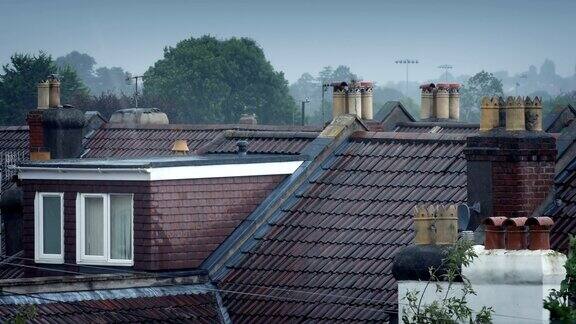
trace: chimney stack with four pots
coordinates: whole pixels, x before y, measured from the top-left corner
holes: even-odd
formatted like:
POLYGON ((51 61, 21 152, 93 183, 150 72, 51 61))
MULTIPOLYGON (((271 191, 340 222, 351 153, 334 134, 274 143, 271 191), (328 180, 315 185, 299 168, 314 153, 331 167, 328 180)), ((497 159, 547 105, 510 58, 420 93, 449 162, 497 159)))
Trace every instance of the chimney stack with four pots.
POLYGON ((460 113, 460 95, 459 93, 460 85, 455 83, 453 84, 424 84, 420 86, 421 92, 421 102, 420 119, 426 121, 434 121, 438 120, 443 121, 458 121, 460 113))
POLYGON ((373 119, 373 82, 369 81, 355 81, 353 80, 349 83, 344 82, 332 83, 331 85, 333 89, 333 101, 332 112, 333 118, 346 114, 354 115, 361 119, 373 119))

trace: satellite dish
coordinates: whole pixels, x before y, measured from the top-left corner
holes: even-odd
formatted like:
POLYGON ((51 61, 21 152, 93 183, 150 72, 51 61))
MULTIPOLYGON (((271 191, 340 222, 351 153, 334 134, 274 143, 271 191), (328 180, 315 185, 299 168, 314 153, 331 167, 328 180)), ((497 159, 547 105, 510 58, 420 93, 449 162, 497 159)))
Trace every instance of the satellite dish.
POLYGON ((462 231, 467 230, 468 225, 470 221, 470 210, 467 204, 460 204, 457 209, 458 221, 458 231, 462 231))

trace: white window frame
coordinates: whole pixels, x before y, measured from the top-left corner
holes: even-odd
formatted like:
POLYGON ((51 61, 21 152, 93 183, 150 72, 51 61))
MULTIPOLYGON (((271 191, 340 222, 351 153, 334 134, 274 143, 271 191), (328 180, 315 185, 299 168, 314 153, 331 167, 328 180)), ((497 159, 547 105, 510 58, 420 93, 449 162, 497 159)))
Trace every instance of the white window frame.
POLYGON ((134 195, 127 193, 78 193, 76 201, 76 260, 78 264, 97 265, 128 266, 133 266, 134 262, 134 195), (110 259, 110 197, 116 195, 131 196, 131 228, 132 246, 130 260, 110 259), (104 235, 103 240, 104 256, 85 255, 85 223, 84 206, 86 197, 97 197, 103 199, 104 219, 104 235))
POLYGON ((35 244, 35 263, 41 263, 64 264, 64 193, 60 192, 36 192, 35 197, 34 204, 35 244), (43 197, 59 197, 61 205, 60 208, 60 222, 61 226, 60 231, 60 237, 61 247, 60 254, 45 254, 43 242, 44 241, 43 224, 43 197))

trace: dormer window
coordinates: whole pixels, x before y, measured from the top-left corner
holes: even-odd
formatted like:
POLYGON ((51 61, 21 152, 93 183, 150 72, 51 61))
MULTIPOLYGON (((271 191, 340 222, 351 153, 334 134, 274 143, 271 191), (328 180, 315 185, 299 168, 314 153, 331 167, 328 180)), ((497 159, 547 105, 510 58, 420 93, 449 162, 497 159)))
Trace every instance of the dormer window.
POLYGON ((77 208, 77 263, 82 264, 107 265, 116 265, 129 266, 133 265, 133 196, 129 194, 99 194, 87 193, 78 195, 77 208))
POLYGON ((34 206, 35 204, 35 262, 42 263, 64 263, 63 224, 63 193, 36 193, 34 206))

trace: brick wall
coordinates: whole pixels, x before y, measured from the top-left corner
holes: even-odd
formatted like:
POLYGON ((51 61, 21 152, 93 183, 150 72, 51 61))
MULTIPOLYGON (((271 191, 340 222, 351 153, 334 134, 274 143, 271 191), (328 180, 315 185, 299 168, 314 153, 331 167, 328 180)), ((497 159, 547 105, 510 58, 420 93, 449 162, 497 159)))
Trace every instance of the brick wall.
POLYGON ((485 217, 496 216, 514 217, 529 216, 540 206, 554 185, 556 150, 555 138, 545 133, 537 132, 521 132, 511 133, 498 130, 468 138, 466 151, 468 182, 468 203, 473 204, 480 201, 480 218, 473 220, 476 224, 485 217))
POLYGON ((134 251, 136 260, 141 260, 134 267, 147 270, 159 270, 197 268, 218 246, 260 203, 277 185, 286 176, 260 176, 256 177, 247 177, 162 181, 156 181, 151 184, 151 217, 148 223, 139 225, 142 231, 148 231, 148 239, 139 243, 140 248, 134 251))
MULTIPOLYGON (((238 224, 248 216, 285 176, 260 176, 229 178, 141 182, 111 181, 76 181, 22 180, 24 194, 23 223, 23 242, 25 258, 34 258, 34 198, 36 192, 64 192, 64 241, 65 263, 76 264, 76 201, 77 193, 134 193, 134 268, 140 270, 165 270, 195 268, 231 233, 238 224)), ((29 275, 62 275, 62 273, 37 270, 28 271, 29 275)), ((75 271, 79 269, 74 266, 65 266, 61 268, 75 271)), ((52 267, 49 265, 38 265, 44 267, 52 267)))
POLYGON ((44 139, 42 119, 43 111, 41 110, 33 110, 28 113, 26 120, 29 127, 29 147, 31 151, 37 151, 44 148, 44 139))

